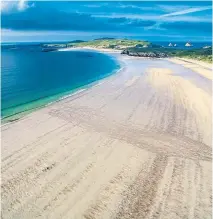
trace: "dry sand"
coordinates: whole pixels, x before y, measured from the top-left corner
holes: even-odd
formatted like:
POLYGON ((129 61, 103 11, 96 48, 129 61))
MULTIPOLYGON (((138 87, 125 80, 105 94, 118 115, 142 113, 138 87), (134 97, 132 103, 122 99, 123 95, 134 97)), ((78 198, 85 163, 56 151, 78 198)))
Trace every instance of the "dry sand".
POLYGON ((177 64, 183 65, 183 66, 192 70, 207 78, 212 80, 212 64, 203 62, 203 61, 196 60, 184 58, 172 58, 171 61, 177 64))
POLYGON ((57 50, 60 51, 65 51, 80 50, 84 49, 89 50, 93 50, 101 52, 112 53, 121 53, 121 50, 112 49, 102 48, 96 48, 88 46, 83 46, 85 47, 76 47, 64 48, 57 50))
POLYGON ((2 126, 2 218, 7 219, 11 218, 32 219, 36 218, 105 219, 141 219, 145 218, 178 219, 206 219, 211 218, 211 111, 211 80, 199 75, 199 80, 196 73, 165 60, 149 60, 117 55, 126 66, 121 72, 101 81, 95 86, 34 112, 15 122, 2 126), (205 80, 206 91, 199 85, 201 80, 205 80))

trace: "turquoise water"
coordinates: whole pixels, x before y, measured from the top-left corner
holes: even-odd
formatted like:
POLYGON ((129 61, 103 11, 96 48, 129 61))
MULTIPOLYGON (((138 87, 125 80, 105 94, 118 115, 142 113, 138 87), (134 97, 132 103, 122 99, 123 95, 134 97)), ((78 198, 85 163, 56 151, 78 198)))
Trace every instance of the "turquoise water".
POLYGON ((51 52, 42 52, 38 45, 26 45, 22 46, 2 46, 1 71, 2 76, 1 81, 2 91, 1 95, 2 119, 7 118, 15 115, 19 115, 43 106, 64 96, 73 92, 82 87, 107 76, 118 70, 120 67, 117 61, 113 58, 105 54, 91 51, 67 51, 61 52, 57 51, 51 52))

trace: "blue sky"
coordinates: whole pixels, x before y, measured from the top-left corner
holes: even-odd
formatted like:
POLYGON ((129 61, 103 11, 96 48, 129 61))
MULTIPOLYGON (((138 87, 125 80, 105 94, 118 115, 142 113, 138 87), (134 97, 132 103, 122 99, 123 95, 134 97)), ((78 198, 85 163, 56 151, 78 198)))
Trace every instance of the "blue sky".
POLYGON ((154 41, 162 40, 195 41, 210 41, 212 33, 212 10, 211 1, 188 1, 190 2, 181 1, 177 2, 173 1, 156 1, 142 2, 136 1, 132 2, 128 1, 99 1, 86 2, 80 1, 75 2, 71 1, 31 1, 21 0, 19 1, 3 1, 1 5, 2 23, 1 22, 2 41, 58 41, 80 39, 86 40, 101 37, 124 37, 149 40, 154 41))

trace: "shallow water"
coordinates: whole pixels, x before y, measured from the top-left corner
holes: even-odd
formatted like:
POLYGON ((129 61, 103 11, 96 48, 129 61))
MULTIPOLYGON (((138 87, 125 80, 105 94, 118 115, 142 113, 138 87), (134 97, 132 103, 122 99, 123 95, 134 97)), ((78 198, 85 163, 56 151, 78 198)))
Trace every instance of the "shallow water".
POLYGON ((112 57, 98 52, 90 51, 43 52, 42 53, 37 44, 32 46, 22 46, 6 48, 2 47, 2 64, 1 68, 2 76, 2 117, 4 118, 24 111, 28 111, 46 104, 58 99, 63 96, 72 93, 77 89, 105 77, 120 68, 119 63, 112 57))

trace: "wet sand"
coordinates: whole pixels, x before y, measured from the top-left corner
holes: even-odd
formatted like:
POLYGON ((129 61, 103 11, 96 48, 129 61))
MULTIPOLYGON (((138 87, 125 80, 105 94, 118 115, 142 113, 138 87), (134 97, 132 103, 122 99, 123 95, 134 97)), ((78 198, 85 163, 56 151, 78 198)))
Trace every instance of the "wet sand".
POLYGON ((203 75, 166 60, 149 60, 113 54, 124 64, 124 70, 103 80, 94 86, 30 114, 17 121, 2 126, 2 218, 46 218, 99 219, 107 218, 122 219, 157 218, 168 219, 189 218, 204 219, 211 218, 211 178, 212 174, 211 159, 211 80, 203 75))

